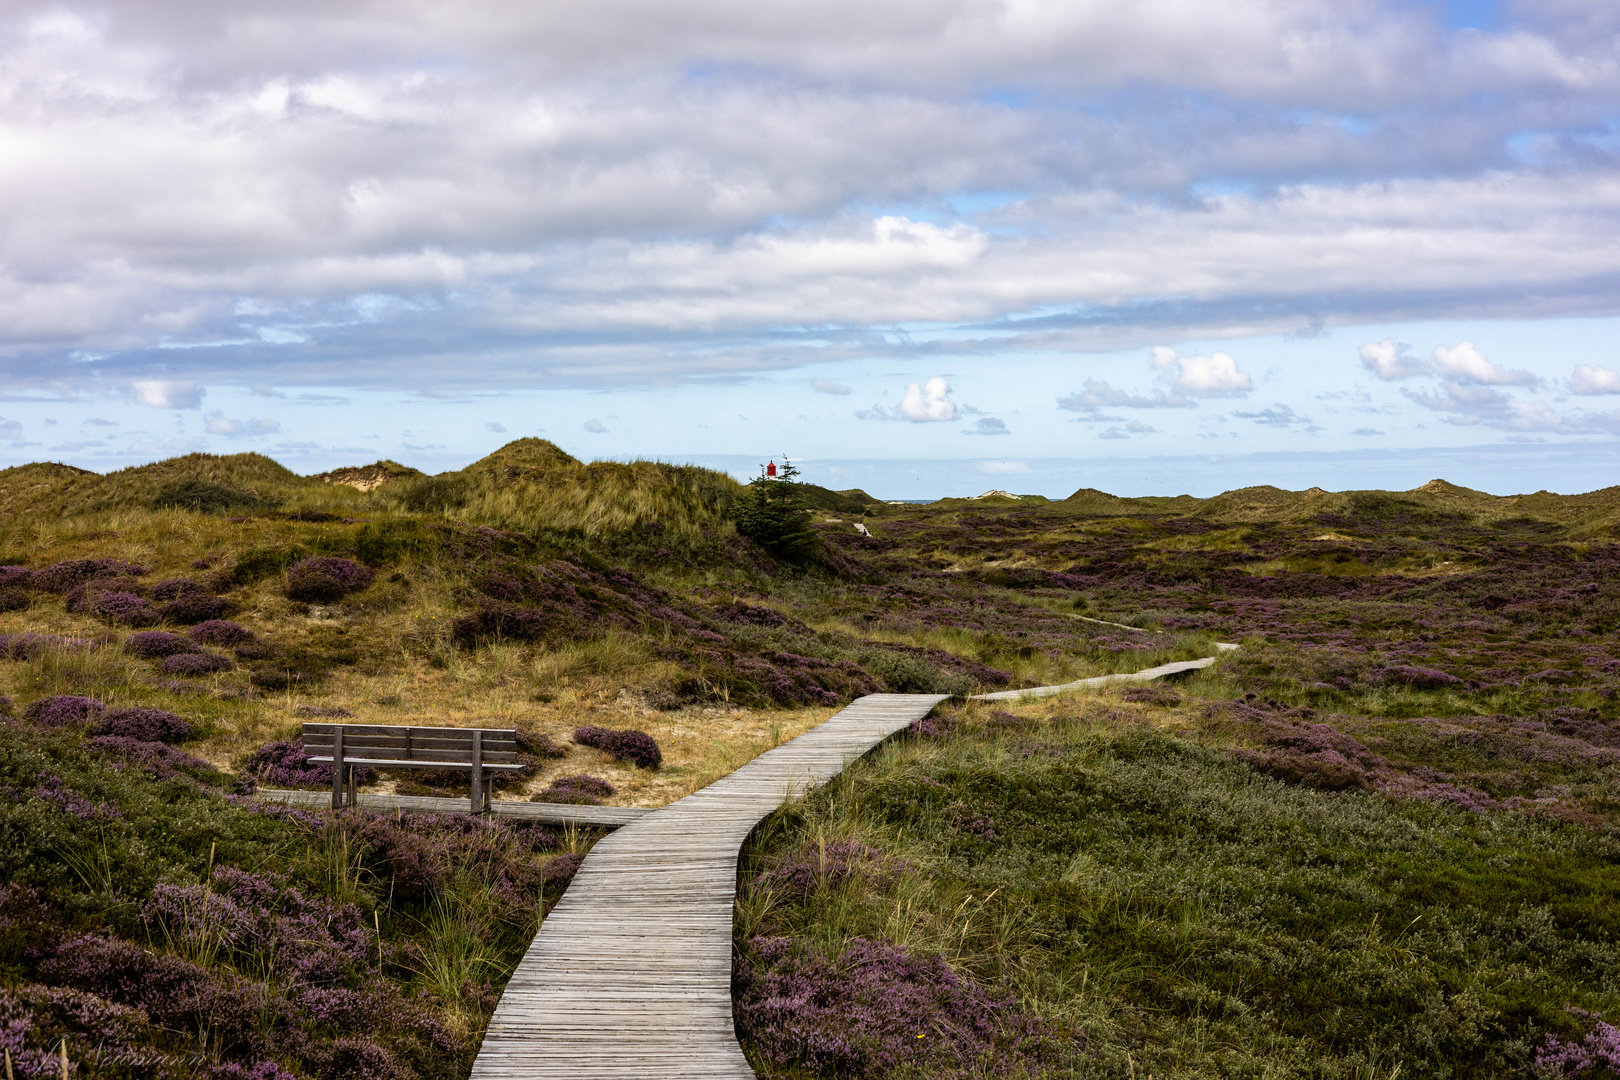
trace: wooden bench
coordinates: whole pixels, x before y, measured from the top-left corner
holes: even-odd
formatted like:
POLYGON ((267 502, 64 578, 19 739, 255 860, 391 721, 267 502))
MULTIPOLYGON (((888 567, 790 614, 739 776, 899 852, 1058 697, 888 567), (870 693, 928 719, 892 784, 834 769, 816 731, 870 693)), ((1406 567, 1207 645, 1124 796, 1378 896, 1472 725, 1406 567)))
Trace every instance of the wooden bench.
POLYGON ((347 805, 357 805, 355 771, 360 766, 389 769, 467 770, 470 775, 470 809, 474 814, 490 809, 489 775, 495 771, 519 771, 515 729, 407 727, 320 723, 304 723, 302 737, 308 763, 333 763, 332 808, 345 806, 345 784, 347 780, 347 805))

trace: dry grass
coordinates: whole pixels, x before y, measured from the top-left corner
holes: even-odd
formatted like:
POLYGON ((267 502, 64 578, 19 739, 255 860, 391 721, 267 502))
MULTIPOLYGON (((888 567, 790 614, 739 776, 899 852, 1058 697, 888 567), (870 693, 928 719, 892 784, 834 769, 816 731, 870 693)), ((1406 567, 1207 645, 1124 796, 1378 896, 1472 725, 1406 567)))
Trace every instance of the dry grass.
MULTIPOLYGON (((257 728, 254 739, 295 735, 301 722, 291 711, 299 704, 339 705, 354 712, 353 723, 403 725, 519 727, 544 734, 569 750, 566 757, 545 761, 531 782, 501 792, 501 798, 524 799, 559 776, 587 773, 608 780, 619 792, 606 802, 612 805, 657 807, 701 789, 772 747, 824 721, 838 710, 822 707, 791 710, 766 710, 694 706, 664 713, 647 707, 634 682, 623 685, 604 683, 554 688, 548 701, 537 701, 525 686, 480 686, 466 677, 465 667, 475 666, 478 660, 469 658, 462 671, 417 669, 393 678, 346 673, 333 677, 320 695, 290 695, 268 710, 270 733, 257 728), (650 771, 616 761, 601 752, 571 743, 573 730, 582 725, 639 729, 653 736, 663 753, 663 767, 650 771)), ((385 781, 365 790, 389 791, 393 785, 385 781)))
MULTIPOLYGON (((524 797, 558 775, 588 771, 607 779, 621 791, 614 803, 659 806, 723 776, 782 738, 792 737, 830 714, 826 709, 791 711, 695 708, 664 714, 645 707, 641 692, 673 681, 675 667, 652 656, 646 641, 622 632, 548 647, 499 644, 469 652, 452 646, 448 631, 452 616, 466 607, 466 584, 453 568, 406 557, 352 602, 310 607, 286 599, 278 575, 231 591, 240 624, 289 655, 339 648, 356 662, 334 665, 316 683, 250 696, 251 679, 242 671, 185 680, 200 692, 168 693, 153 664, 124 656, 120 644, 128 632, 64 610, 59 599, 40 596, 28 610, 0 614, 0 633, 33 631, 101 643, 91 648, 48 651, 30 662, 0 663, 0 692, 21 703, 46 694, 83 693, 117 705, 143 705, 176 710, 198 724, 200 735, 186 750, 226 768, 266 741, 294 736, 302 722, 292 711, 300 705, 340 706, 354 712, 354 723, 524 726, 568 746, 573 729, 584 724, 639 728, 655 735, 667 762, 657 773, 627 768, 577 746, 513 797, 524 797)), ((73 516, 15 515, 0 525, 0 563, 42 564, 72 558, 115 557, 147 565, 155 578, 196 577, 233 565, 246 551, 287 548, 354 534, 362 525, 317 524, 263 517, 233 522, 217 516, 130 506, 73 516)), ((590 499, 626 502, 620 483, 649 472, 639 466, 615 466, 590 473, 598 480, 578 506, 603 524, 590 499)), ((661 498, 681 498, 682 472, 658 468, 663 493, 624 512, 658 512, 661 498)), ((405 517, 391 507, 375 507, 367 519, 381 523, 405 517)), ((340 501, 361 494, 342 487, 340 501)))

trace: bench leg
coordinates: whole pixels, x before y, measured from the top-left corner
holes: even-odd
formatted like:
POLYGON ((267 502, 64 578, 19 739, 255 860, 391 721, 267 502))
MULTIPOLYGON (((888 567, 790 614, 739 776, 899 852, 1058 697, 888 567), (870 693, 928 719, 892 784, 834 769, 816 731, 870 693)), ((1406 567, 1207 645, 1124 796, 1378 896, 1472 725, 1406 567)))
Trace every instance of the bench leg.
POLYGON ((343 729, 342 725, 337 725, 334 732, 333 753, 332 809, 336 810, 341 808, 344 804, 344 758, 343 729))
POLYGON ((470 813, 477 814, 481 812, 484 804, 482 754, 482 743, 481 732, 474 730, 472 734, 472 749, 470 775, 470 813))
POLYGON ((348 772, 347 805, 352 806, 358 806, 358 786, 357 769, 353 766, 348 766, 348 772))

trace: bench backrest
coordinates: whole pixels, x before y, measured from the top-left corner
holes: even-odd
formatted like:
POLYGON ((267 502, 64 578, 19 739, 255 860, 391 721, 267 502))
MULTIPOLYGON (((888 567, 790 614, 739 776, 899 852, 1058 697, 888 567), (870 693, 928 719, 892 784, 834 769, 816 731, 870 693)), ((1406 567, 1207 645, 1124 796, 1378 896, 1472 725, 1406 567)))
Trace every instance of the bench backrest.
MULTIPOLYGON (((481 758, 487 764, 510 764, 518 761, 515 729, 489 729, 385 726, 343 724, 344 759, 358 764, 370 759, 457 763, 471 763, 474 730, 481 734, 481 758)), ((335 732, 340 725, 304 723, 303 742, 307 753, 325 756, 332 755, 335 732)))

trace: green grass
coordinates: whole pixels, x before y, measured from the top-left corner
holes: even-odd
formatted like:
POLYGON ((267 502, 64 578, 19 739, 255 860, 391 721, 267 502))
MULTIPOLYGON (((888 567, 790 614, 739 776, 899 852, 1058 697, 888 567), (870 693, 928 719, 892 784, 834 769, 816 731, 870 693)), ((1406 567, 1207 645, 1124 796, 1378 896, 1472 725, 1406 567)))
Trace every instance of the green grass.
POLYGON ((745 863, 737 948, 764 934, 788 934, 797 949, 836 955, 855 935, 885 940, 946 961, 986 985, 1012 987, 1027 1012, 1086 1036, 1085 1063, 1064 1075, 1216 1077, 1523 1076, 1543 1035, 1576 1027, 1566 1005, 1601 1013, 1620 1004, 1620 836, 1522 815, 1488 815, 1359 793, 1324 794, 1268 780, 1214 746, 1098 700, 1023 711, 1021 722, 974 708, 950 737, 892 742, 763 828, 745 863), (859 876, 795 904, 760 893, 752 873, 790 852, 838 839, 860 839, 905 862, 904 874, 859 876))

